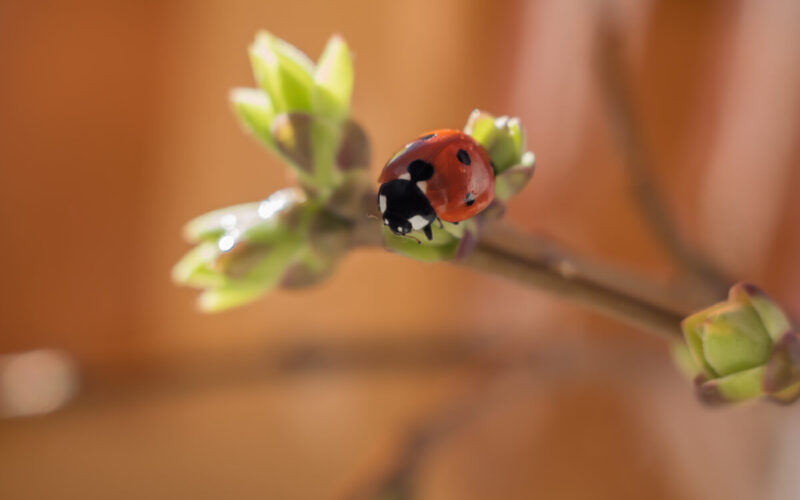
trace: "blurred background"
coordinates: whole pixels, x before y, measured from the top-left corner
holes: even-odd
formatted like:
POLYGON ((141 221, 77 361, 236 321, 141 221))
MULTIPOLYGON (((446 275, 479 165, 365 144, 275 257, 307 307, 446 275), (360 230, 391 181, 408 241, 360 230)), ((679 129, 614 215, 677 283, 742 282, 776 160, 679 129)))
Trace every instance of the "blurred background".
POLYGON ((492 2, 220 1, 1 0, 0 10, 0 258, 4 264, 0 294, 0 499, 190 498, 346 499, 387 478, 398 498, 436 499, 800 499, 798 410, 758 404, 722 410, 700 407, 689 384, 673 369, 663 342, 534 291, 449 265, 419 263, 374 249, 352 252, 331 279, 306 292, 277 292, 249 306, 212 316, 196 312, 196 292, 170 283, 170 268, 189 247, 179 236, 183 222, 210 209, 263 198, 289 183, 284 166, 239 129, 226 98, 230 87, 253 85, 246 50, 257 30, 266 28, 316 58, 332 32, 342 33, 355 54, 356 78, 353 111, 372 138, 374 173, 403 144, 426 129, 460 128, 473 108, 520 116, 539 166, 531 184, 510 205, 506 219, 534 234, 546 236, 585 255, 666 286, 679 284, 682 273, 660 243, 634 197, 620 144, 612 131, 598 70, 601 23, 615 26, 643 142, 650 152, 656 184, 683 235, 732 276, 758 283, 796 315, 800 315, 800 91, 800 2, 653 0, 492 2))

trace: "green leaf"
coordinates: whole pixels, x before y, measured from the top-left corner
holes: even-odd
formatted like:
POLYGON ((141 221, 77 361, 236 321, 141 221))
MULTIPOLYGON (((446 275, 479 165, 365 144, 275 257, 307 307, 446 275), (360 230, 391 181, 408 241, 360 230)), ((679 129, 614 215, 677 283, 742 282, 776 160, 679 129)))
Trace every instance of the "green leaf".
POLYGON ((354 74, 352 59, 348 46, 340 36, 334 35, 328 42, 320 58, 314 75, 315 89, 313 103, 315 113, 337 120, 345 119, 349 114, 350 103, 353 86, 354 74))
POLYGON ((284 41, 278 39, 267 32, 260 32, 250 48, 250 58, 255 80, 271 99, 276 112, 301 111, 310 111, 314 83, 312 75, 313 71, 313 65, 303 53, 293 46, 284 41))
POLYGON ((234 88, 230 94, 230 99, 234 111, 244 128, 261 142, 269 148, 274 148, 274 142, 272 138, 271 129, 272 122, 275 117, 275 110, 269 97, 265 92, 259 89, 243 88, 234 88))

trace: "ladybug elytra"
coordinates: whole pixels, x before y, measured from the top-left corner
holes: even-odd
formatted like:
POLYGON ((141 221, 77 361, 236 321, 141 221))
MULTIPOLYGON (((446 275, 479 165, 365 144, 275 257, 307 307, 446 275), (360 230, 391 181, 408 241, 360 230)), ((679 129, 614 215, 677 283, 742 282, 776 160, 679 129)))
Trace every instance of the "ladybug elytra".
POLYGON ((418 138, 392 157, 383 169, 377 182, 381 183, 378 195, 378 203, 383 223, 396 235, 405 236, 413 230, 422 230, 428 239, 432 239, 431 224, 438 219, 454 223, 473 217, 487 207, 493 200, 495 183, 494 170, 486 150, 470 136, 458 130, 437 130, 418 138))

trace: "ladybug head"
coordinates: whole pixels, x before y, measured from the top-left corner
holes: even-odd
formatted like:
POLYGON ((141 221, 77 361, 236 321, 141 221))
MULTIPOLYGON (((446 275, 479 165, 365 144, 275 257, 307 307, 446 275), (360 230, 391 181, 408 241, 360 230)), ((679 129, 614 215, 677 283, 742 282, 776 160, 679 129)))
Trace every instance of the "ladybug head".
POLYGON ((378 196, 378 203, 383 223, 395 234, 399 236, 405 236, 413 230, 423 230, 430 240, 430 223, 436 219, 436 214, 425 195, 414 182, 406 179, 395 179, 381 185, 378 196))
POLYGON ((404 236, 413 230, 411 223, 407 220, 401 218, 391 213, 385 213, 383 216, 383 223, 395 234, 399 236, 404 236))

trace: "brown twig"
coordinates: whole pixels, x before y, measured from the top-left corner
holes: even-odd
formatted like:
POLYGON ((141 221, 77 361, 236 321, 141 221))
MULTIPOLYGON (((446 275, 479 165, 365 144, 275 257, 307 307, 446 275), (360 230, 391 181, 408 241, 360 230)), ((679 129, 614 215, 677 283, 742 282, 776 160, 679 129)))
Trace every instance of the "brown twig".
MULTIPOLYGON (((588 266, 587 262, 569 258, 564 251, 556 253, 550 248, 534 256, 532 244, 518 248, 527 238, 498 221, 496 228, 486 231, 475 250, 460 263, 464 266, 506 278, 570 301, 648 332, 671 338, 681 337, 679 325, 684 313, 645 299, 642 295, 653 295, 653 290, 643 291, 644 283, 637 290, 630 292, 622 291, 612 284, 593 281, 591 274, 609 274, 607 270, 588 266)), ((674 297, 660 296, 660 302, 674 301, 674 297)))
MULTIPOLYGON (((479 243, 473 252, 455 264, 515 281, 529 287, 578 304, 646 331, 670 338, 681 337, 679 322, 699 304, 690 304, 676 291, 668 287, 658 286, 636 279, 608 266, 577 257, 549 241, 527 235, 500 221, 492 221, 482 230, 479 243)), ((375 225, 374 231, 362 230, 363 234, 373 235, 369 239, 361 240, 360 244, 371 246, 377 245, 379 241, 374 235, 381 235, 377 220, 364 223, 375 225)))
POLYGON ((597 60, 598 77, 612 131, 623 157, 623 161, 630 184, 632 193, 660 243, 677 264, 687 271, 694 279, 695 285, 705 288, 715 297, 723 297, 733 281, 709 259, 686 242, 671 216, 664 200, 657 188, 654 176, 654 160, 641 133, 641 124, 638 120, 632 100, 632 93, 625 75, 626 71, 622 60, 621 45, 617 32, 606 15, 601 15, 597 60))

